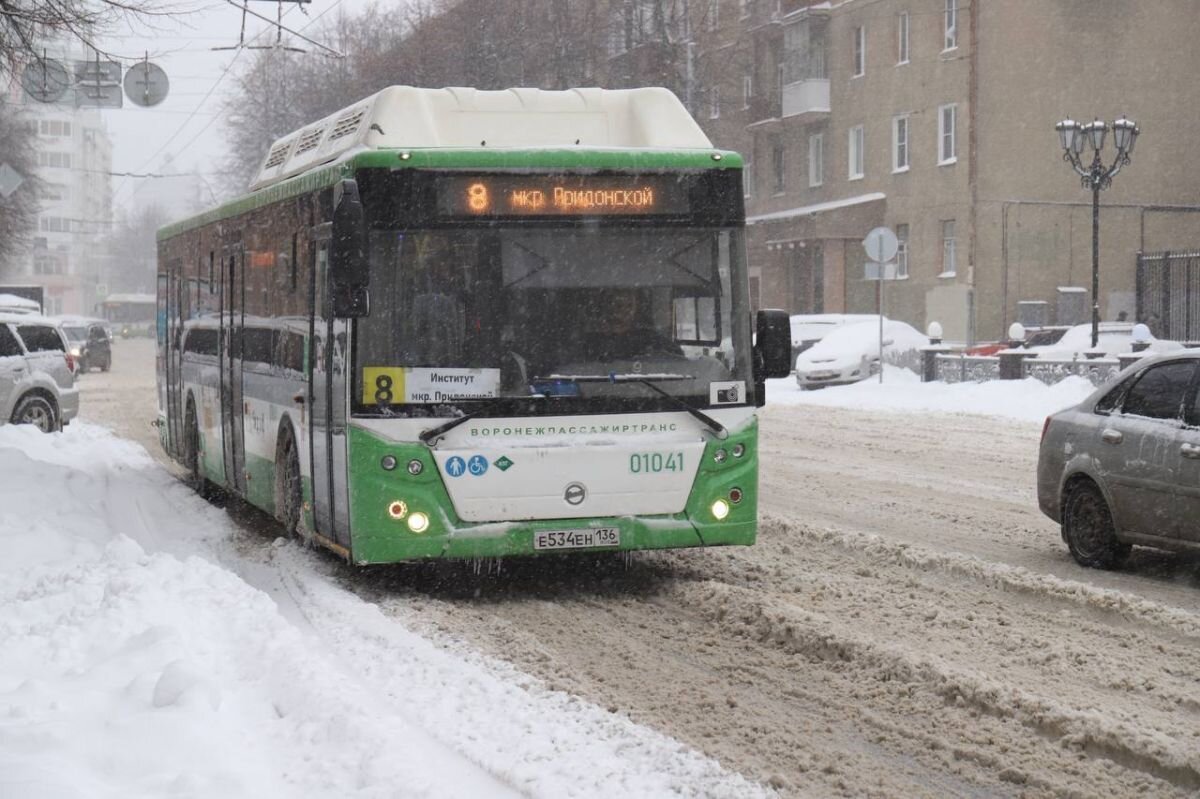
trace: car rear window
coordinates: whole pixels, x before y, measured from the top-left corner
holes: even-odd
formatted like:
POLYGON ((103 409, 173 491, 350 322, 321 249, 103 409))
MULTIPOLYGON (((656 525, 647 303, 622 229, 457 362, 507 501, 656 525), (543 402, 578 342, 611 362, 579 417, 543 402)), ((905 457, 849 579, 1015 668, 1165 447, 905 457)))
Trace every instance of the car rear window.
POLYGON ((1125 398, 1122 409, 1125 414, 1161 419, 1178 419, 1195 370, 1195 363, 1191 361, 1176 361, 1153 366, 1145 371, 1129 391, 1125 398))
POLYGON ((85 327, 73 326, 64 326, 63 331, 70 341, 82 341, 86 339, 87 336, 85 327))
POLYGON ((41 325, 22 325, 17 328, 18 334, 25 344, 26 349, 30 352, 64 351, 63 341, 57 330, 52 327, 41 325))
POLYGON ((0 324, 0 357, 9 357, 24 354, 16 337, 6 325, 0 324))
POLYGON ((218 352, 218 334, 216 330, 208 329, 193 329, 187 332, 184 348, 185 352, 200 355, 216 356, 218 352))

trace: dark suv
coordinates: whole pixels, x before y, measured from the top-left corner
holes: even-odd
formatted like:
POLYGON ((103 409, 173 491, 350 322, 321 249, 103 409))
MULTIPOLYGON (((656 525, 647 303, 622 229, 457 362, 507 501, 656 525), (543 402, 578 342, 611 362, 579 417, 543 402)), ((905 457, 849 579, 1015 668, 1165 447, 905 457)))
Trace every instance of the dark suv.
POLYGON ((75 359, 78 372, 86 372, 95 367, 107 372, 111 368, 112 360, 111 340, 104 326, 97 322, 85 322, 63 321, 62 330, 70 345, 70 353, 75 359))

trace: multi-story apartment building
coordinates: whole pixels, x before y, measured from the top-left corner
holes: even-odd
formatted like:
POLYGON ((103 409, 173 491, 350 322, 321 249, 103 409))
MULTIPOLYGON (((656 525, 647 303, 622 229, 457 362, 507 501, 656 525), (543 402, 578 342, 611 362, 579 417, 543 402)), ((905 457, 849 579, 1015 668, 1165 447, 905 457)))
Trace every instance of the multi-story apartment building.
POLYGON ((897 280, 888 284, 886 313, 920 327, 936 319, 951 339, 999 338, 1016 317, 1018 301, 1045 301, 1048 322, 1065 322, 1086 321, 1085 302, 1070 310, 1066 301, 1091 283, 1091 198, 1062 159, 1053 125, 1067 115, 1135 118, 1144 132, 1134 160, 1101 197, 1101 312, 1104 319, 1134 314, 1136 252, 1200 247, 1200 200, 1182 165, 1200 135, 1191 118, 1199 91, 1189 79, 1200 59, 1186 43, 1200 31, 1200 18, 1188 0, 1136 5, 1115 0, 848 0, 837 1, 739 0, 720 4, 727 47, 700 58, 733 74, 721 83, 722 127, 709 127, 715 142, 745 152, 752 289, 761 304, 799 312, 874 311, 877 285, 864 279, 863 236, 876 225, 890 226, 901 239, 897 280), (727 116, 742 124, 732 131, 727 116))
MULTIPOLYGON (((112 207, 111 174, 112 146, 100 111, 76 106, 74 93, 69 91, 56 103, 42 103, 29 98, 14 80, 7 97, 18 106, 36 134, 37 172, 44 190, 29 255, 5 279, 45 286, 46 313, 92 313, 97 299, 97 284, 103 285, 107 261, 103 253, 106 237, 111 233, 112 207)), ((84 57, 72 48, 47 46, 50 57, 62 59, 69 68, 75 57, 84 57)))

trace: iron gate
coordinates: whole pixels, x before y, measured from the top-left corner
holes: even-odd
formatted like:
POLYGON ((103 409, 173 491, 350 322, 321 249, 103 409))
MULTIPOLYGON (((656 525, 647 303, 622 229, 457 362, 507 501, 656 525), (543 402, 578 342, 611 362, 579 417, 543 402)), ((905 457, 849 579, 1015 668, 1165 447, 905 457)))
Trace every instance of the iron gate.
POLYGON ((1200 251, 1137 253, 1136 292, 1137 319, 1147 324, 1155 337, 1190 342, 1200 341, 1200 251))

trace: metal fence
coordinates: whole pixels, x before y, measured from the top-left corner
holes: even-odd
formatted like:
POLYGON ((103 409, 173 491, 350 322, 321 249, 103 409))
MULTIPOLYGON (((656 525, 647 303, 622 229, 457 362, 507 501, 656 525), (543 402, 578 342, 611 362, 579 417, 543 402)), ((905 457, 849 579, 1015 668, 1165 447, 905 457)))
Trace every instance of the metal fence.
POLYGON ((1155 337, 1179 341, 1200 341, 1200 251, 1182 252, 1137 253, 1136 294, 1137 320, 1146 323, 1155 337))
POLYGON ((1047 384, 1054 384, 1069 376, 1080 376, 1099 386, 1117 374, 1123 366, 1118 359, 1066 359, 1020 358, 1019 363, 1012 362, 1010 371, 1003 369, 1000 356, 972 356, 959 353, 931 353, 933 360, 932 369, 925 378, 948 383, 981 382, 1010 378, 1033 378, 1047 384))

